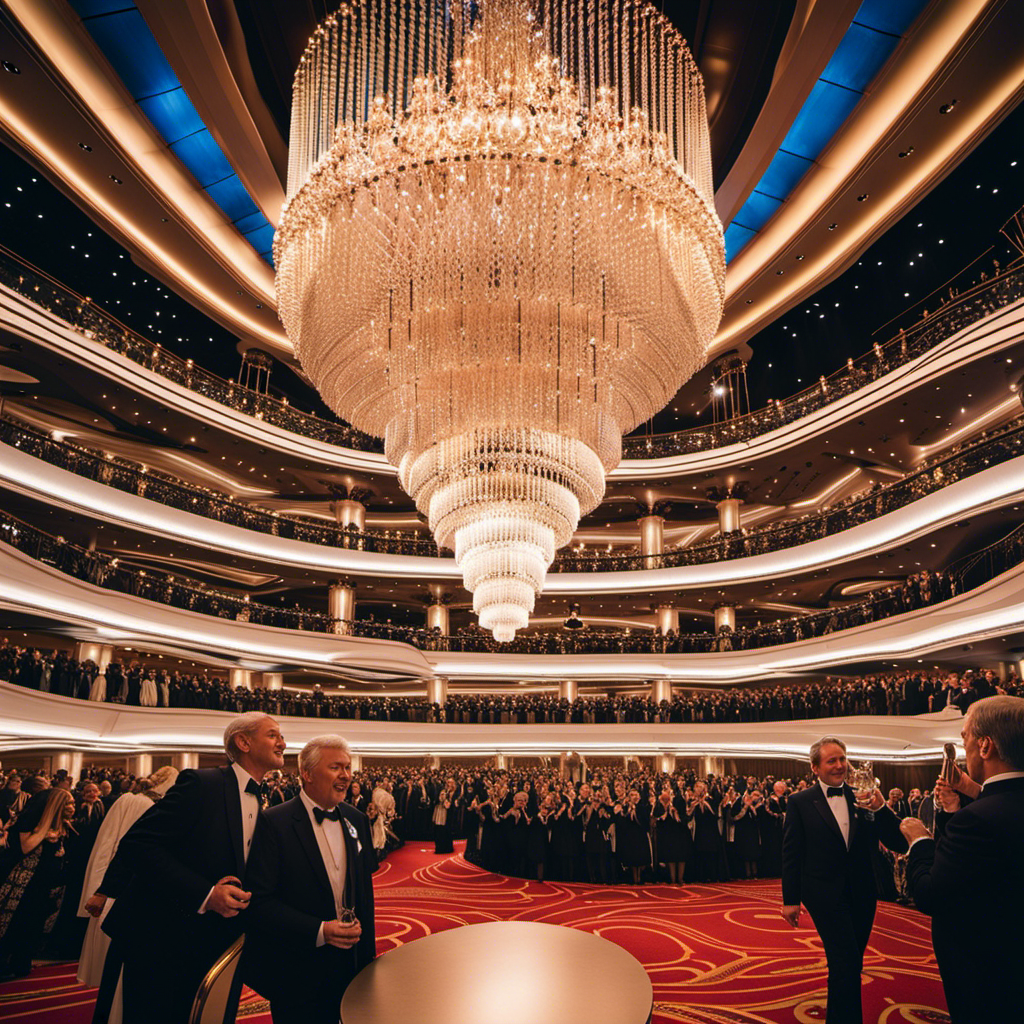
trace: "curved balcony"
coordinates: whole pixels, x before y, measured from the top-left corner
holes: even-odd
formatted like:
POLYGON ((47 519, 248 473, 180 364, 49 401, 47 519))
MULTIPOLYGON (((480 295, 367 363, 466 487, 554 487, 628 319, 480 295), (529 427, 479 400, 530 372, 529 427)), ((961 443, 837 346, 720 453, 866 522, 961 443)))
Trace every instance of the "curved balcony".
MULTIPOLYGON (((666 434, 624 438, 623 458, 642 462, 718 450, 778 431, 866 388, 935 349, 952 336, 1024 297, 1024 267, 1016 267, 972 286, 908 330, 903 330, 807 389, 748 414, 723 423, 666 434)), ((137 334, 101 308, 0 245, 0 283, 64 321, 88 339, 195 394, 247 416, 318 443, 379 456, 383 450, 382 442, 340 422, 326 420, 290 407, 288 403, 225 380, 177 356, 137 334)))
POLYGON ((435 630, 362 620, 350 621, 333 620, 321 611, 264 604, 169 573, 131 568, 118 558, 67 542, 64 538, 47 533, 4 513, 0 513, 0 537, 7 545, 71 577, 94 586, 204 615, 290 630, 304 630, 396 642, 430 652, 512 655, 638 654, 700 654, 761 649, 829 635, 948 601, 955 595, 984 584, 1024 560, 1024 525, 994 544, 953 564, 944 572, 923 570, 899 586, 884 587, 858 602, 735 631, 680 634, 599 632, 590 630, 527 633, 506 644, 497 644, 485 631, 473 626, 458 634, 444 635, 435 630))
POLYGON ((384 682, 438 675, 454 680, 578 680, 646 683, 655 678, 701 687, 733 684, 737 680, 791 679, 811 671, 835 671, 839 665, 926 657, 1024 630, 1024 563, 945 602, 815 638, 766 648, 690 655, 649 653, 553 655, 451 653, 422 651, 401 643, 260 625, 191 611, 80 581, 0 540, 0 609, 85 641, 141 648, 224 668, 241 666, 255 671, 314 671, 322 678, 335 677, 384 682))
MULTIPOLYGON (((809 746, 825 732, 838 731, 850 739, 849 756, 911 764, 940 760, 944 742, 958 742, 963 718, 955 711, 916 716, 898 717, 869 716, 832 719, 794 720, 781 729, 778 723, 698 723, 657 726, 646 724, 578 725, 460 725, 346 720, 339 726, 358 756, 421 756, 478 757, 502 753, 508 756, 556 756, 570 750, 585 755, 654 755, 748 757, 791 757, 805 763, 809 746)), ((0 752, 55 747, 66 750, 120 752, 222 751, 223 730, 233 713, 220 711, 124 707, 57 696, 0 681, 0 752)), ((296 754, 306 742, 325 730, 323 718, 285 717, 281 723, 289 754, 296 754)))
MULTIPOLYGON (((560 552, 551 568, 552 573, 633 572, 717 563, 779 551, 836 535, 905 507, 956 482, 1024 455, 1024 416, 979 435, 927 461, 897 481, 876 487, 865 495, 848 498, 816 514, 736 532, 656 555, 560 552)), ((209 489, 192 486, 171 476, 64 441, 58 441, 7 417, 0 419, 0 441, 56 467, 138 497, 220 522, 273 536, 329 547, 395 555, 433 558, 442 556, 433 541, 379 531, 362 531, 264 511, 209 489)))

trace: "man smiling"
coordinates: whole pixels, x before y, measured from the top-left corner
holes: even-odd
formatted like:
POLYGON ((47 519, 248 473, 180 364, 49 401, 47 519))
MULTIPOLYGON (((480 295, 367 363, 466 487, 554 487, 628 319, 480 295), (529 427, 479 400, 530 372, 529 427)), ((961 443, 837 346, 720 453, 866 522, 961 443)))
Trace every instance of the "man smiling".
POLYGON ((252 926, 247 938, 247 960, 254 985, 269 1001, 274 1024, 338 1024, 341 998, 349 982, 375 955, 374 909, 372 875, 377 866, 367 816, 344 801, 351 783, 351 758, 347 742, 341 736, 325 735, 309 740, 297 759, 303 788, 298 796, 266 811, 259 821, 249 873, 252 889, 252 926))
POLYGON ((871 932, 876 906, 876 891, 870 856, 879 840, 897 853, 907 850, 899 829, 899 823, 877 788, 861 800, 855 800, 853 789, 846 784, 848 768, 845 743, 836 737, 824 737, 810 747, 810 763, 817 783, 789 798, 784 826, 782 856, 782 916, 793 928, 799 925, 801 903, 807 909, 821 939, 828 965, 827 1024, 862 1024, 861 975, 864 954, 871 932))

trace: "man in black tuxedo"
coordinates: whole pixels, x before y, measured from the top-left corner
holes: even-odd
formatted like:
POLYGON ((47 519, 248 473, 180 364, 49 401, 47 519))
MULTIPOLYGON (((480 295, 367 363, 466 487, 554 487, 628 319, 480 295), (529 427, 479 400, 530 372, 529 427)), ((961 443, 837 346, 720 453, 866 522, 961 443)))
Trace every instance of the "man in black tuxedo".
POLYGON ((933 944, 953 1024, 998 1024, 1021 1019, 1020 971, 1024 958, 1021 924, 1024 919, 1024 887, 1019 876, 1024 859, 1024 699, 1003 695, 980 700, 971 705, 961 729, 969 775, 982 789, 975 799, 946 821, 944 832, 934 841, 921 821, 908 817, 900 826, 911 845, 906 876, 908 891, 919 909, 932 917, 933 944))
POLYGON ((351 759, 347 743, 341 736, 327 735, 311 739, 298 756, 302 790, 297 797, 265 811, 259 822, 248 876, 253 894, 246 948, 247 971, 255 988, 268 999, 274 1024, 338 1024, 342 996, 350 981, 376 954, 372 876, 377 866, 367 816, 344 801, 351 782, 351 759))
POLYGON ((259 784, 266 772, 283 766, 285 743, 276 721, 260 712, 250 712, 233 719, 225 730, 224 745, 231 764, 221 768, 181 771, 175 786, 137 821, 122 840, 98 891, 115 900, 102 927, 112 938, 110 955, 123 960, 123 1024, 184 1024, 201 980, 216 959, 242 932, 250 894, 242 885, 260 807, 259 784))
POLYGON ((784 825, 782 855, 782 916, 792 927, 798 927, 802 903, 806 907, 822 941, 828 965, 827 1024, 862 1024, 861 971, 876 909, 876 892, 871 856, 879 840, 895 852, 904 852, 907 846, 900 833, 898 819, 887 806, 878 788, 859 803, 846 783, 847 767, 845 743, 834 737, 825 737, 810 747, 810 762, 816 781, 812 786, 789 797, 784 825))

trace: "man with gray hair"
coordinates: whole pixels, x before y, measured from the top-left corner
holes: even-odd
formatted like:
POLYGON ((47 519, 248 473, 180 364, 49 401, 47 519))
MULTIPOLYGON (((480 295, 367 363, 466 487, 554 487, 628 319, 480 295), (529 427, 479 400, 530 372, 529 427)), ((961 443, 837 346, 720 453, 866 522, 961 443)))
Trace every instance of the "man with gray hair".
POLYGON ((341 999, 350 981, 375 955, 374 901, 372 879, 377 863, 367 816, 345 801, 351 782, 351 757, 347 740, 335 734, 310 739, 298 756, 302 790, 297 797, 267 810, 260 818, 249 874, 253 892, 250 928, 247 934, 247 959, 256 989, 269 1000, 273 1024, 338 1024, 341 999))
POLYGON ((224 749, 231 763, 225 767, 182 771, 175 786, 126 832, 99 888, 115 901, 102 927, 113 938, 109 955, 123 958, 123 1024, 180 1024, 187 1020, 200 982, 220 954, 243 932, 250 893, 243 884, 260 807, 260 783, 267 771, 282 768, 285 743, 276 721, 260 711, 233 717, 224 731, 224 749))
POLYGON ((931 916, 933 945, 953 1024, 1018 1021, 1021 1016, 1020 970, 1024 957, 1021 923, 1024 919, 1024 886, 1020 875, 1024 864, 1024 698, 1002 695, 980 699, 969 706, 961 730, 969 777, 982 788, 976 798, 951 816, 937 839, 933 839, 924 824, 916 818, 905 818, 900 827, 911 845, 907 871, 908 890, 919 910, 931 916))

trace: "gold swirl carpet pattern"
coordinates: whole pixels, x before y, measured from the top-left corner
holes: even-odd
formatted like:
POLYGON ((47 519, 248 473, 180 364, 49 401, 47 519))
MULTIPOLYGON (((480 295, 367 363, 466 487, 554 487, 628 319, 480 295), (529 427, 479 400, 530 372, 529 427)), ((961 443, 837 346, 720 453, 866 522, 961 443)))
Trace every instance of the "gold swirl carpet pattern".
MULTIPOLYGON (((434 856, 431 846, 413 843, 390 855, 375 876, 378 953, 439 931, 468 924, 509 920, 533 921, 583 929, 618 943, 646 968, 654 987, 654 1024, 817 1024, 824 1021, 826 970, 820 941, 811 926, 793 930, 779 917, 780 888, 777 880, 675 886, 661 885, 608 887, 517 879, 491 874, 465 861, 461 854, 434 856)), ((865 1024, 943 1024, 949 1020, 931 944, 928 919, 913 909, 880 902, 865 965, 863 992, 865 1024)), ((22 1024, 89 1024, 95 992, 75 983, 73 964, 37 966, 29 978, 0 985, 0 1020, 22 1024)), ((238 1018, 250 1024, 271 1024, 266 1002, 247 989, 238 1018)))

